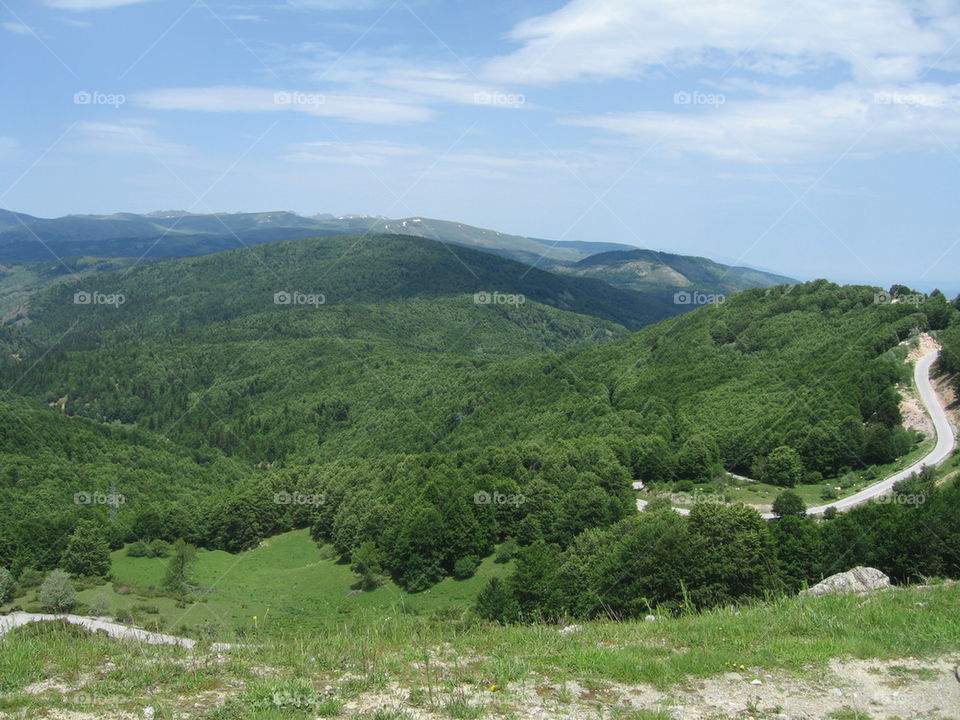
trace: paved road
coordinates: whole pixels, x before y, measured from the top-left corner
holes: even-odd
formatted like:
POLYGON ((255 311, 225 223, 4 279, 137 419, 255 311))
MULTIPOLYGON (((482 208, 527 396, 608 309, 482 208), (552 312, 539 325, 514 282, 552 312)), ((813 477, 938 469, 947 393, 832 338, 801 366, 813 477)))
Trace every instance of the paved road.
MULTIPOLYGON (((926 467, 938 465, 951 456, 956 446, 956 439, 951 425, 944 409, 940 403, 930 379, 931 368, 939 356, 939 351, 934 351, 917 360, 914 370, 914 380, 927 413, 932 419, 937 437, 937 442, 933 450, 920 460, 904 470, 899 471, 876 483, 854 494, 826 505, 808 508, 807 515, 820 515, 830 506, 842 511, 889 493, 895 484, 926 467)), ((687 508, 673 507, 674 511, 687 516, 691 510, 687 508)), ((637 500, 638 510, 642 511, 648 503, 644 500, 637 500)), ((770 520, 775 516, 771 513, 764 513, 763 517, 770 520)), ((736 475, 743 480, 750 480, 736 475)))
MULTIPOLYGON (((940 403, 930 379, 931 368, 940 355, 938 350, 924 356, 916 362, 914 373, 914 380, 922 401, 928 414, 932 419, 937 437, 937 443, 932 451, 916 463, 848 497, 836 501, 830 504, 842 511, 890 492, 895 484, 920 471, 923 467, 935 466, 949 458, 956 446, 956 439, 951 425, 944 409, 940 403)), ((830 505, 810 507, 807 512, 812 515, 822 514, 830 505)))
MULTIPOLYGON (((0 616, 0 638, 9 631, 32 622, 45 621, 63 621, 83 627, 92 632, 102 631, 111 637, 132 640, 148 644, 161 644, 172 645, 190 649, 196 645, 196 640, 150 632, 137 628, 100 619, 82 616, 16 612, 8 615, 0 616)), ((227 650, 241 646, 225 643, 215 643, 210 646, 214 650, 227 650)))

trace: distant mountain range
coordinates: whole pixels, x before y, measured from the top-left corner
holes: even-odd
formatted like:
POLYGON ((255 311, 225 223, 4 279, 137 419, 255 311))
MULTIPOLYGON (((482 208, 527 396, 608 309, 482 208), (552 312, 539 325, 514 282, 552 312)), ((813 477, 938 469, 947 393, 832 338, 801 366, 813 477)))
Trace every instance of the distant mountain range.
POLYGON ((731 267, 708 259, 640 249, 631 245, 607 242, 557 241, 509 234, 450 221, 419 217, 389 219, 380 217, 316 215, 308 218, 288 211, 199 214, 176 210, 152 212, 146 214, 72 215, 50 220, 0 209, 0 263, 23 263, 62 258, 156 258, 197 256, 288 239, 342 235, 391 234, 428 238, 450 245, 473 248, 565 275, 595 278, 620 288, 654 293, 663 298, 679 290, 727 294, 745 289, 796 282, 791 278, 745 267, 731 267))

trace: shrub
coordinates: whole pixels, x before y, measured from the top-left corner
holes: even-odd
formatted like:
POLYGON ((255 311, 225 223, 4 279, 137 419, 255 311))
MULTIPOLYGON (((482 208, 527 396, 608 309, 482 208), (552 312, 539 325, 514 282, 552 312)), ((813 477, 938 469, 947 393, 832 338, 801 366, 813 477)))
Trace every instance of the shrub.
POLYGON ((38 595, 38 599, 41 604, 58 612, 65 612, 77 604, 76 592, 67 573, 60 569, 51 571, 41 585, 38 595))
POLYGON ((149 556, 150 550, 146 544, 141 541, 136 541, 129 546, 126 553, 128 557, 140 558, 149 556))
POLYGON ((806 513, 806 507, 801 497, 794 492, 789 490, 785 490, 779 494, 773 503, 772 510, 774 514, 781 518, 790 516, 803 517, 806 513))
POLYGON ((149 546, 149 551, 151 556, 161 558, 169 557, 172 551, 172 547, 171 544, 164 540, 159 538, 152 541, 149 546))
POLYGON ((31 588, 40 586, 44 579, 44 574, 39 570, 32 568, 25 568, 20 573, 18 580, 18 585, 22 588, 31 588))
POLYGON ((93 599, 90 604, 89 609, 90 615, 100 617, 109 616, 112 611, 112 604, 108 596, 102 595, 93 599))
POLYGON ((507 538, 500 546, 497 550, 494 560, 495 563, 503 564, 512 560, 515 556, 519 549, 519 546, 515 539, 511 538, 507 538))
POLYGON ((480 559, 473 555, 469 555, 461 558, 456 561, 453 568, 452 574, 455 579, 464 580, 473 576, 480 564, 480 559))
POLYGON ((4 604, 9 602, 13 599, 15 587, 15 584, 11 573, 5 568, 0 565, 0 604, 4 604))

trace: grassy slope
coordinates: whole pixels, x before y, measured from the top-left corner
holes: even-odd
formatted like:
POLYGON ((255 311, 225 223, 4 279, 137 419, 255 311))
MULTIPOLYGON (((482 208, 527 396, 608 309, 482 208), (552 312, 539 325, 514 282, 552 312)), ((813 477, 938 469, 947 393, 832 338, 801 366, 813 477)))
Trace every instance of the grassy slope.
MULTIPOLYGON (((199 550, 192 578, 195 583, 213 591, 182 608, 173 598, 146 593, 138 594, 137 588, 160 587, 166 565, 165 559, 128 557, 125 550, 114 551, 112 573, 116 582, 89 588, 79 592, 80 601, 89 605, 105 604, 112 614, 146 605, 155 607, 159 612, 133 611, 140 622, 159 621, 166 632, 191 632, 202 624, 214 624, 220 628, 222 637, 233 640, 237 632, 248 633, 258 629, 271 635, 322 627, 335 618, 353 613, 369 613, 382 616, 405 612, 426 613, 441 609, 450 612, 461 612, 470 607, 477 592, 491 577, 507 575, 512 565, 495 563, 488 557, 472 578, 462 581, 446 579, 426 592, 410 595, 389 582, 374 592, 355 592, 350 588, 357 580, 347 565, 336 563, 331 553, 318 548, 304 529, 270 537, 258 548, 234 555, 220 551, 199 550)), ((35 592, 31 591, 6 606, 32 607, 35 602, 35 592)))
MULTIPOLYGON (((185 651, 164 647, 145 647, 67 633, 26 629, 10 634, 0 660, 0 711, 38 712, 54 708, 88 711, 96 702, 98 717, 113 717, 107 709, 122 708, 137 713, 148 703, 162 719, 187 709, 190 717, 267 719, 316 717, 319 712, 295 709, 257 710, 257 700, 296 687, 312 694, 327 687, 325 711, 336 715, 344 702, 356 703, 369 694, 402 713, 426 707, 445 717, 528 717, 516 708, 525 693, 537 692, 540 704, 587 710, 582 716, 638 720, 659 715, 620 714, 621 692, 688 687, 734 669, 750 678, 786 674, 812 685, 823 681, 826 667, 832 658, 894 659, 916 657, 929 659, 960 651, 960 596, 955 585, 922 589, 900 589, 859 597, 791 598, 655 622, 587 623, 580 632, 565 636, 545 626, 498 627, 409 615, 386 618, 344 617, 332 622, 326 632, 304 635, 294 634, 277 641, 261 637, 255 647, 216 657, 199 651, 191 661, 185 651), (24 687, 47 677, 63 683, 68 690, 25 694, 24 687), (75 689, 81 675, 88 682, 81 693, 75 689), (227 698, 228 709, 213 710, 227 698)), ((370 713, 350 717, 405 718, 411 715, 370 713)))

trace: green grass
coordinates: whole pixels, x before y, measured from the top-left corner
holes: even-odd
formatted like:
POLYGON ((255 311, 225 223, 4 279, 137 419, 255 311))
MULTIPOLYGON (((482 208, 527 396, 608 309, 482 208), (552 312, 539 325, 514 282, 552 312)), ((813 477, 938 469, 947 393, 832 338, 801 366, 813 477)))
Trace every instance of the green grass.
MULTIPOLYGON (((318 548, 306 530, 296 530, 267 539, 257 548, 234 555, 221 551, 199 550, 191 580, 210 592, 190 597, 182 608, 175 598, 141 590, 160 587, 167 559, 129 557, 124 549, 112 553, 112 584, 104 584, 81 591, 78 598, 89 608, 105 609, 110 616, 130 611, 139 624, 157 622, 164 632, 197 634, 201 630, 218 639, 231 640, 254 633, 275 634, 324 626, 331 618, 341 618, 357 612, 379 613, 382 617, 407 613, 463 612, 471 606, 477 593, 489 578, 509 574, 512 564, 493 564, 492 557, 485 559, 472 578, 460 581, 449 578, 423 593, 408 594, 389 582, 371 593, 352 589, 357 579, 347 565, 337 563, 329 548, 318 548)), ((25 609, 35 605, 35 590, 13 601, 25 609)))
POLYGON ((902 588, 864 596, 791 597, 654 622, 585 622, 580 632, 561 636, 553 626, 500 626, 484 624, 463 616, 354 614, 332 618, 320 629, 259 638, 256 645, 221 654, 115 641, 69 629, 31 625, 8 634, 0 653, 0 712, 19 711, 32 718, 53 707, 90 712, 90 704, 138 713, 148 703, 160 718, 174 718, 186 708, 191 716, 223 720, 286 718, 408 716, 418 707, 452 718, 510 717, 524 691, 541 688, 563 706, 587 702, 604 718, 650 718, 658 715, 615 711, 617 688, 647 685, 666 690, 726 672, 733 663, 747 674, 786 673, 803 678, 820 678, 833 657, 894 661, 910 657, 929 659, 960 652, 960 597, 954 584, 923 588, 902 588), (48 678, 62 685, 56 690, 25 693, 26 686, 48 678), (587 700, 573 692, 564 702, 564 690, 573 682, 590 689, 587 700), (362 700, 368 709, 355 714, 362 700))

